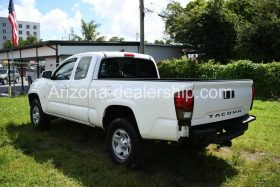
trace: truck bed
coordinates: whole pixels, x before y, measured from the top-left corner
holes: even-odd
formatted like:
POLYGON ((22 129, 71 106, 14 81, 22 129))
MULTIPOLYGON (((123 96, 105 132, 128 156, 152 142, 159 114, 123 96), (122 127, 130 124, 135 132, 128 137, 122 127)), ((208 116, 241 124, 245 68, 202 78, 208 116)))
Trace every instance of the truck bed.
POLYGON ((144 81, 167 82, 221 82, 236 81, 241 82, 248 81, 252 81, 249 79, 209 79, 191 78, 158 78, 160 79, 152 78, 117 78, 119 79, 113 78, 115 79, 109 78, 102 78, 101 80, 119 81, 144 81))

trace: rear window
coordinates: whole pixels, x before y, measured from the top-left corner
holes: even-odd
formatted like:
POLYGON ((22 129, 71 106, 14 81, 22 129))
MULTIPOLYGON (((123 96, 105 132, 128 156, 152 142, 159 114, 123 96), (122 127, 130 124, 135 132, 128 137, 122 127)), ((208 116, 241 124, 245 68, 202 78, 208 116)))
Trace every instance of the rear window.
POLYGON ((127 58, 107 58, 102 61, 99 73, 99 78, 158 78, 156 68, 153 61, 143 59, 127 58))

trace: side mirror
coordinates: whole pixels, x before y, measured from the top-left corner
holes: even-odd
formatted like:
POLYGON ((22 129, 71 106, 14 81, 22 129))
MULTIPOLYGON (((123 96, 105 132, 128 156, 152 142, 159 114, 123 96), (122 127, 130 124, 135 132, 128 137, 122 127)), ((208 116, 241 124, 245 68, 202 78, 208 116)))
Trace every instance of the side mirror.
POLYGON ((42 73, 42 78, 49 79, 51 78, 52 72, 53 71, 45 71, 43 72, 42 73))

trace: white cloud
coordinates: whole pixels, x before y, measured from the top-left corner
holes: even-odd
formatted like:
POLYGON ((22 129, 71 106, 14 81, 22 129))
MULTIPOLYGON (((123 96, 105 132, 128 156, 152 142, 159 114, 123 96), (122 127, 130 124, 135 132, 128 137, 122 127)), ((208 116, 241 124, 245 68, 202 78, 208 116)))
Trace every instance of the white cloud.
POLYGON ((70 31, 70 28, 75 28, 73 29, 77 32, 75 33, 80 32, 80 24, 82 16, 80 12, 76 11, 74 16, 72 17, 71 17, 66 13, 60 9, 54 9, 44 15, 43 16, 41 20, 41 32, 44 33, 53 33, 51 40, 52 39, 61 39, 63 36, 65 40, 70 31))
MULTIPOLYGON (((120 1, 112 0, 77 0, 73 5, 71 12, 66 12, 60 9, 54 7, 54 9, 44 14, 36 7, 36 0, 20 0, 15 5, 18 20, 41 22, 41 38, 45 40, 66 38, 70 31, 70 27, 74 28, 75 33, 80 34, 80 21, 82 17, 80 7, 81 3, 89 5, 88 10, 99 17, 93 19, 98 23, 101 23, 99 30, 101 34, 109 38, 113 36, 122 36, 128 41, 136 41, 136 34, 139 33, 139 0, 124 0, 120 1), (73 15, 69 15, 69 13, 74 13, 73 15)), ((147 13, 145 19, 145 28, 146 40, 152 42, 156 39, 162 39, 164 35, 164 21, 156 14, 161 12, 171 0, 160 0, 162 1, 145 0, 145 7, 146 7, 155 11, 155 13, 147 13)), ((0 5, 0 16, 7 16, 8 12, 7 7, 0 5)), ((185 4, 190 0, 177 0, 183 4, 185 4)))
MULTIPOLYGON (((124 0, 120 3, 119 1, 109 0, 104 1, 102 0, 81 0, 82 3, 87 3, 91 5, 93 10, 95 14, 100 16, 102 19, 109 20, 102 24, 100 28, 101 33, 107 36, 124 36, 128 40, 136 40, 136 34, 139 33, 139 0, 124 0)), ((146 14, 145 21, 145 28, 146 40, 152 42, 156 39, 162 39, 164 35, 164 23, 161 17, 156 14, 159 13, 166 8, 166 6, 171 0, 164 0, 153 3, 153 0, 145 0, 145 7, 152 9, 156 13, 150 13, 146 14)), ((186 4, 190 0, 179 0, 182 4, 186 4)))
MULTIPOLYGON (((80 31, 80 21, 82 17, 80 11, 76 7, 78 6, 74 4, 73 11, 76 13, 72 16, 68 15, 65 11, 56 8, 45 14, 41 13, 39 9, 35 5, 37 0, 19 0, 17 4, 15 4, 16 13, 17 15, 17 19, 21 21, 25 21, 40 22, 41 28, 41 38, 45 40, 58 39, 66 38, 70 31, 71 26, 76 31, 74 32, 79 33, 80 31)), ((7 17, 8 13, 7 8, 0 8, 0 16, 7 17)))

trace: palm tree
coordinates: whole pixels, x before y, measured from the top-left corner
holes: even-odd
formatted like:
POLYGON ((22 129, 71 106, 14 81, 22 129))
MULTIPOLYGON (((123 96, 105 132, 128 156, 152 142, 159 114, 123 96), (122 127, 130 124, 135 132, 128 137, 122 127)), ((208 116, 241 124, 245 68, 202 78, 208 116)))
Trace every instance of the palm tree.
POLYGON ((90 23, 86 23, 82 18, 81 23, 81 24, 83 40, 88 41, 98 41, 103 40, 104 42, 105 37, 101 36, 102 37, 99 37, 100 33, 96 31, 98 30, 97 29, 100 25, 101 24, 97 24, 93 21, 88 22, 90 23))

